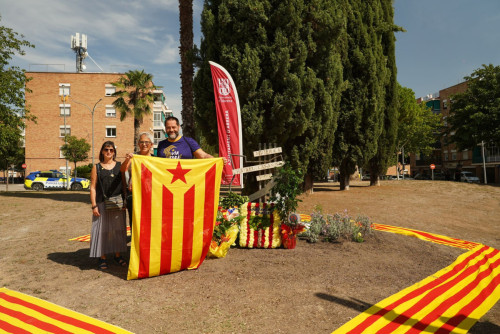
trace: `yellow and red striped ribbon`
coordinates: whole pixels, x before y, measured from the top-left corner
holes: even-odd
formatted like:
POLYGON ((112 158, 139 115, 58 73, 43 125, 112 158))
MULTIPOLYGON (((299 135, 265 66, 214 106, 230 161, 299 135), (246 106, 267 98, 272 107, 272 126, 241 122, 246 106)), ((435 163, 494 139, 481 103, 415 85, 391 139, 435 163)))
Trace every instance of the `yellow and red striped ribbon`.
POLYGON ((122 333, 132 333, 123 329, 92 318, 46 301, 4 288, 0 288, 0 332, 5 333, 27 334, 28 333, 97 333, 101 334, 122 333))
MULTIPOLYGON (((90 242, 90 234, 86 234, 88 235, 85 235, 69 239, 69 241, 75 241, 86 242, 90 242)), ((131 231, 129 226, 126 227, 127 231, 127 236, 131 236, 131 231)))
POLYGON ((471 250, 482 244, 474 242, 458 239, 431 233, 421 231, 412 229, 381 224, 374 223, 372 225, 373 229, 381 231, 389 232, 394 233, 401 234, 414 237, 427 241, 459 248, 471 250))
POLYGON ((459 256, 453 264, 417 283, 376 304, 332 333, 338 334, 343 333, 432 333, 440 334, 449 333, 465 333, 500 299, 500 255, 498 250, 483 245, 479 245, 473 249, 459 256))

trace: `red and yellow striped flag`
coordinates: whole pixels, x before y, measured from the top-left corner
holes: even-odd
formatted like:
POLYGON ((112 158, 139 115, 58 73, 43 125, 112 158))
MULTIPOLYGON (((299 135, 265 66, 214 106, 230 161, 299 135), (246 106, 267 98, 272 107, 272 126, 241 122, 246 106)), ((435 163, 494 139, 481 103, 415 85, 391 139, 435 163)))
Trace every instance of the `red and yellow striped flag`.
POLYGON ((417 283, 376 304, 336 330, 333 334, 390 333, 461 333, 465 334, 500 298, 500 251, 487 246, 480 245, 466 253, 459 256, 453 264, 417 283))
POLYGON ((127 279, 133 279, 151 277, 179 271, 186 269, 197 269, 206 257, 212 237, 218 204, 223 162, 222 158, 185 160, 160 158, 135 155, 132 161, 133 223, 131 253, 127 279))
POLYGON ((99 333, 103 334, 120 333, 132 333, 123 329, 92 318, 46 301, 4 288, 0 288, 0 333, 91 333, 99 333))

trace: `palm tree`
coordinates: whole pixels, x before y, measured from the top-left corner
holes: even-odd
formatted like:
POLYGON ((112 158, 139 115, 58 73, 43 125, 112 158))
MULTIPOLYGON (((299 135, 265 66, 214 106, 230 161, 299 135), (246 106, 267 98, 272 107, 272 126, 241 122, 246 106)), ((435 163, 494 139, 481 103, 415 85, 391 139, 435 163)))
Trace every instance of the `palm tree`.
POLYGON ((180 48, 181 68, 182 100, 182 110, 183 134, 189 137, 194 137, 194 122, 193 77, 194 73, 193 64, 193 0, 179 0, 180 35, 180 48))
POLYGON ((123 121, 130 113, 134 118, 134 148, 138 138, 140 126, 143 121, 143 117, 152 113, 152 105, 154 101, 154 97, 153 90, 160 88, 159 86, 155 86, 152 81, 153 75, 137 70, 129 71, 116 82, 112 83, 112 85, 120 89, 112 95, 119 97, 112 103, 120 113, 120 120, 123 121))

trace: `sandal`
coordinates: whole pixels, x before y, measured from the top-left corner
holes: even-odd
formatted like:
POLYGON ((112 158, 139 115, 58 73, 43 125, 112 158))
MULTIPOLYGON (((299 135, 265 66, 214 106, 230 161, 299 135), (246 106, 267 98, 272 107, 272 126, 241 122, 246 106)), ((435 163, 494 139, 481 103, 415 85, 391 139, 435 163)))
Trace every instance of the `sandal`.
POLYGON ((98 268, 102 270, 107 270, 108 268, 108 267, 107 263, 105 259, 101 259, 100 257, 99 262, 98 268))
POLYGON ((118 264, 123 267, 127 266, 127 262, 125 260, 122 256, 118 256, 117 258, 115 255, 114 259, 117 263, 118 264))

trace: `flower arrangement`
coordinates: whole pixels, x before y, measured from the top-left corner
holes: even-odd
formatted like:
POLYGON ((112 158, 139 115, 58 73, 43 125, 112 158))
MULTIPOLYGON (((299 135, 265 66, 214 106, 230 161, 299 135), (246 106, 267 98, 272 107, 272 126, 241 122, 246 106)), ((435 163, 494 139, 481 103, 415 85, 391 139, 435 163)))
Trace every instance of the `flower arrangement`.
POLYGON ((281 225, 281 231, 283 242, 284 247, 288 249, 293 249, 296 245, 297 235, 305 231, 305 225, 301 223, 301 217, 297 214, 291 214, 288 218, 286 222, 281 225))
POLYGON ((212 240, 209 251, 209 256, 214 257, 225 257, 229 248, 235 241, 238 235, 240 222, 244 217, 240 215, 238 208, 234 208, 224 209, 219 207, 212 237, 212 240))
POLYGON ((272 205, 265 203, 247 203, 241 206, 241 214, 244 218, 240 224, 240 228, 239 243, 240 247, 249 248, 277 248, 281 246, 280 228, 281 222, 279 215, 272 205))

